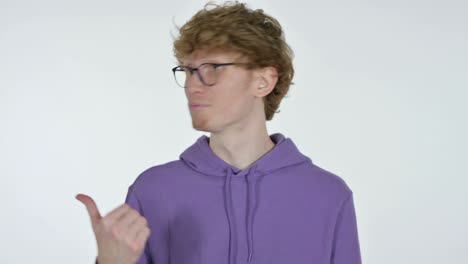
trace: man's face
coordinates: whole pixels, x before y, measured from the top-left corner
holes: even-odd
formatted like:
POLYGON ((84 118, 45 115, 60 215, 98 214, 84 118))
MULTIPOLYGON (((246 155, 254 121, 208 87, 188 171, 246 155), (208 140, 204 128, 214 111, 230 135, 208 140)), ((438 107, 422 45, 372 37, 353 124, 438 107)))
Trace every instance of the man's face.
MULTIPOLYGON (((208 132, 221 132, 228 128, 236 128, 240 129, 247 121, 252 114, 256 97, 251 93, 254 86, 254 71, 247 69, 241 65, 231 65, 229 66, 222 66, 216 69, 217 80, 215 84, 210 86, 203 84, 200 80, 196 72, 187 79, 185 93, 188 100, 188 105, 192 120, 192 125, 194 129, 208 132)), ((204 63, 220 63, 247 62, 236 53, 196 51, 182 60, 182 64, 194 68, 204 63)))

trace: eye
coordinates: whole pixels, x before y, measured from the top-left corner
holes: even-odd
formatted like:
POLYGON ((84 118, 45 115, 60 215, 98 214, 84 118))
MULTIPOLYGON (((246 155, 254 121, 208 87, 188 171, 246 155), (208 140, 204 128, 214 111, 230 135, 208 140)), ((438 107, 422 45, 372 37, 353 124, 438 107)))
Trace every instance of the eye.
POLYGON ((189 67, 185 66, 181 66, 180 69, 180 71, 183 71, 187 74, 191 74, 192 76, 193 72, 193 69, 189 67))
POLYGON ((213 65, 213 69, 223 68, 221 67, 225 65, 222 64, 213 64, 212 67, 213 65))

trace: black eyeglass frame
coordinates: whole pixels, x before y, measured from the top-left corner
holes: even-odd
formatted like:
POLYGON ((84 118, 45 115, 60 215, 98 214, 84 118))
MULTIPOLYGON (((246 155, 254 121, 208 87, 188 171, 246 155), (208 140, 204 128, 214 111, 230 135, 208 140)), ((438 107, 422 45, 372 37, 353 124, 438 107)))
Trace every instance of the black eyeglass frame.
POLYGON ((208 84, 200 73, 198 69, 203 66, 206 65, 210 65, 215 69, 222 66, 239 65, 250 65, 250 63, 234 62, 230 62, 228 63, 203 63, 198 66, 194 68, 189 66, 179 65, 173 68, 172 69, 175 81, 177 85, 183 88, 186 88, 185 84, 184 86, 180 85, 178 81, 177 82, 176 72, 185 72, 185 69, 188 69, 191 75, 196 71, 199 78, 203 85, 210 86, 212 86, 216 84, 217 80, 213 83, 212 84, 208 84))

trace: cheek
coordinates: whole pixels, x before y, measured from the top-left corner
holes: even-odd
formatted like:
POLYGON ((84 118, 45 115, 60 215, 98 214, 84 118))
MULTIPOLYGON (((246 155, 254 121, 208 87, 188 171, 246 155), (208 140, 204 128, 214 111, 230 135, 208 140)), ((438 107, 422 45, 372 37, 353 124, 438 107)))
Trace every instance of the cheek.
POLYGON ((226 118, 235 119, 242 117, 249 113, 251 111, 254 101, 252 97, 248 94, 246 89, 239 91, 241 89, 237 89, 239 90, 228 93, 223 94, 219 99, 220 107, 221 107, 220 111, 221 115, 226 115, 226 118))

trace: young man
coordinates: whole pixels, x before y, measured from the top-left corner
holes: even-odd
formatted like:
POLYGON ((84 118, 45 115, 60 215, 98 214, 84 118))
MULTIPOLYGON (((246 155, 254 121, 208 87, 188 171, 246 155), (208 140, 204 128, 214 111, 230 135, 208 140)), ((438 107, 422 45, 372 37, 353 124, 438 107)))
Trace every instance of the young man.
POLYGON ((300 153, 292 140, 279 133, 268 135, 266 121, 271 120, 288 90, 293 76, 292 52, 286 43, 280 24, 261 10, 252 10, 237 2, 218 6, 208 5, 180 28, 180 34, 174 43, 174 51, 180 65, 173 69, 177 84, 185 89, 193 127, 197 130, 210 132, 210 137, 202 136, 180 155, 180 159, 150 168, 143 172, 129 188, 125 203, 102 218, 92 198, 79 194, 78 199, 85 204, 90 214, 98 245, 98 263, 213 264, 227 263, 284 264, 359 264, 361 260, 352 191, 341 178, 313 164, 310 158, 300 153))

